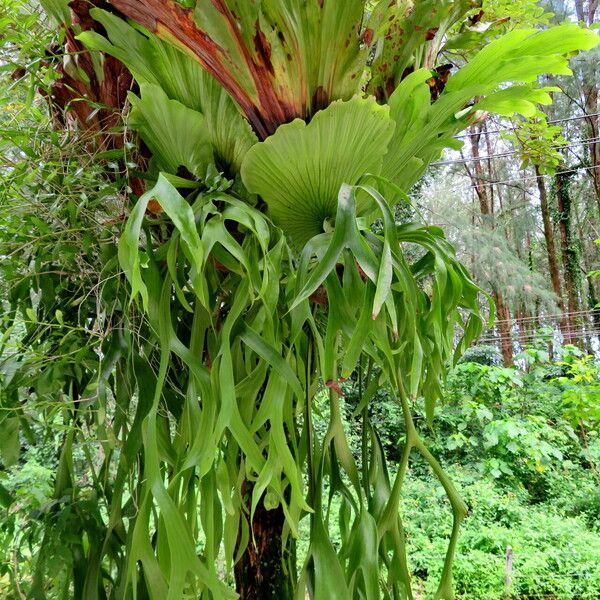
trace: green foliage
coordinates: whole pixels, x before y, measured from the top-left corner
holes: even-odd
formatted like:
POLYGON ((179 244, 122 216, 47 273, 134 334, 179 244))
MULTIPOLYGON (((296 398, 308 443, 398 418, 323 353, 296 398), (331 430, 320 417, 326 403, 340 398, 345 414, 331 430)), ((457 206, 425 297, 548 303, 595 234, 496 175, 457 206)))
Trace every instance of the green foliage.
MULTIPOLYGON (((525 375, 493 367, 461 365, 454 374, 470 401, 454 401, 461 419, 440 420, 439 438, 429 433, 448 367, 482 331, 480 293, 441 230, 418 222, 397 224, 392 208, 445 147, 458 147, 453 136, 485 112, 532 115, 550 96, 535 83, 540 74, 569 73, 567 55, 597 44, 596 36, 571 24, 543 31, 517 30, 489 44, 451 78, 437 100, 431 96, 432 69, 446 31, 466 16, 472 2, 423 3, 411 11, 402 3, 208 2, 165 3, 112 1, 136 20, 132 25, 105 11, 93 10, 107 37, 88 30, 77 37, 91 50, 66 67, 87 59, 97 67, 109 53, 128 66, 138 87, 127 120, 152 156, 145 176, 148 192, 132 197, 135 144, 126 136, 112 151, 96 152, 83 123, 58 132, 48 124, 35 86, 52 96, 52 68, 46 63, 26 93, 25 113, 2 139, 12 164, 2 171, 4 291, 0 410, 3 476, 0 496, 9 513, 3 533, 12 540, 2 566, 12 593, 38 598, 235 598, 231 582, 235 564, 252 544, 258 510, 279 511, 284 545, 308 524, 309 538, 302 566, 288 570, 296 595, 317 600, 413 598, 402 502, 408 472, 431 470, 448 500, 453 518, 434 557, 436 580, 426 578, 436 600, 453 599, 453 564, 467 507, 439 461, 459 455, 478 463, 480 472, 525 488, 535 498, 549 497, 567 439, 535 415, 509 415, 503 410, 527 383, 525 375), (392 88, 376 99, 360 97, 368 73, 377 71, 379 42, 402 53, 392 88), (341 387, 350 376, 357 380, 353 433, 342 413, 341 387), (53 480, 29 452, 39 438, 50 442, 53 480), (393 406, 398 418, 389 432, 383 409, 393 406), (326 389, 324 418, 317 424, 321 391, 326 389), (380 404, 382 388, 391 394, 380 404)), ((72 36, 64 5, 52 1, 47 8, 63 24, 57 39, 72 36)))
POLYGON ((520 150, 522 163, 520 169, 526 169, 531 163, 539 167, 539 172, 553 174, 564 158, 559 148, 567 143, 562 134, 561 126, 549 126, 544 115, 538 119, 519 122, 517 127, 510 133, 503 136, 508 140, 514 143, 520 150))
POLYGON ((502 357, 497 347, 490 345, 484 345, 478 344, 467 349, 459 360, 458 363, 473 363, 490 366, 500 366, 502 361, 502 357))
MULTIPOLYGON (((299 270, 293 271, 281 232, 271 229, 261 213, 220 189, 201 192, 190 206, 162 176, 155 187, 140 199, 125 228, 120 247, 120 259, 135 296, 140 293, 152 327, 160 333, 161 367, 148 422, 157 417, 172 352, 191 370, 188 385, 201 390, 205 415, 211 415, 200 438, 183 418, 178 425, 178 442, 173 460, 182 470, 173 472, 171 486, 191 468, 198 468, 202 477, 211 477, 210 463, 217 461, 222 494, 232 495, 234 513, 223 530, 226 563, 232 564, 241 509, 234 482, 245 476, 255 481, 251 504, 253 512, 264 492, 284 509, 291 535, 296 535, 302 511, 308 511, 298 464, 303 436, 311 440, 312 488, 312 527, 317 527, 300 580, 311 578, 313 589, 328 590, 333 567, 346 577, 350 597, 360 589, 373 596, 377 565, 356 554, 367 574, 362 581, 351 577, 358 566, 335 552, 324 529, 324 511, 319 482, 328 480, 333 494, 341 494, 350 502, 344 517, 354 523, 344 534, 342 549, 356 544, 387 544, 384 533, 398 534, 397 510, 399 495, 370 485, 359 473, 345 438, 333 385, 330 396, 330 419, 326 435, 320 441, 310 429, 310 420, 304 420, 304 431, 297 429, 292 416, 302 411, 307 392, 319 381, 305 375, 305 348, 311 348, 323 382, 336 381, 336 362, 352 372, 363 347, 376 360, 399 398, 406 404, 407 394, 427 393, 430 413, 439 390, 440 364, 451 356, 458 301, 473 313, 467 328, 467 340, 478 330, 477 292, 438 230, 410 225, 396 229, 386 202, 373 188, 342 186, 334 231, 312 238, 301 255, 299 270), (145 209, 151 199, 156 199, 175 228, 167 242, 142 257, 138 244, 145 209), (359 190, 369 195, 382 216, 385 230, 379 237, 358 227, 355 196, 359 190), (173 326, 194 303, 197 323, 205 323, 186 345, 173 326), (324 284, 329 308, 323 333, 315 323, 321 311, 310 307, 309 297, 324 284), (226 463, 227 452, 211 452, 221 439, 238 444, 246 459, 238 468, 226 463), (399 241, 420 245, 427 251, 413 275, 402 253, 399 241), (193 359, 194 349, 203 339, 212 356, 210 372, 193 359), (209 320, 226 298, 226 307, 219 328, 209 320), (172 257, 178 251, 179 270, 171 257, 162 273, 154 256, 172 257), (235 223, 246 231, 242 246, 228 230, 235 223), (432 298, 419 287, 417 278, 431 278, 432 298), (368 498, 377 491, 381 503, 375 513, 368 509, 368 498), (352 490, 339 478, 337 460, 351 484, 352 490), (262 389, 262 403, 254 408, 252 403, 258 389, 262 389), (180 284, 183 264, 188 293, 180 284), (344 266, 344 277, 337 278, 337 263, 344 266), (214 268, 217 262, 227 268, 222 275, 214 268), (411 352, 393 353, 401 344, 411 352), (382 265, 378 253, 391 255, 382 265), (449 284, 455 287, 452 295, 447 294, 449 284), (173 285, 177 301, 170 298, 173 285), (272 365, 268 380, 266 364, 272 365), (358 266, 367 276, 361 279, 358 266)), ((194 563, 192 540, 181 535, 188 498, 178 506, 163 491, 158 472, 158 430, 150 425, 144 439, 147 466, 141 501, 148 504, 153 497, 170 517, 157 537, 177 535, 178 546, 171 547, 173 576, 183 577, 190 568, 205 585, 215 585, 217 572, 194 563)), ((455 515, 461 508, 455 492, 413 430, 410 442, 423 453, 452 494, 455 515)), ((381 478, 386 473, 378 455, 363 454, 363 465, 381 478)), ((132 555, 152 570, 142 537, 134 540, 132 555)), ((215 514, 215 522, 202 522, 207 539, 215 539, 220 516, 215 514)), ((407 573, 399 570, 390 581, 390 587, 407 585, 407 573)), ((403 545, 389 545, 395 560, 403 562, 403 545)), ((207 501, 214 503, 216 498, 200 495, 200 511, 207 501)), ((451 575, 447 567, 441 584, 448 587, 451 575)), ((207 554, 207 565, 213 565, 212 554, 207 554)), ((401 488, 401 476, 394 487, 401 488)))
MULTIPOLYGON (((195 121, 202 119, 189 111, 195 111, 203 115, 218 166, 229 175, 234 176, 238 173, 245 153, 257 141, 249 125, 244 119, 231 98, 213 78, 205 72, 193 58, 168 43, 147 32, 142 32, 112 14, 100 9, 94 9, 90 12, 105 28, 108 39, 90 31, 83 32, 78 37, 91 49, 104 52, 120 60, 126 65, 140 85, 148 84, 160 89, 172 102, 166 103, 164 98, 160 101, 170 107, 174 115, 164 114, 151 125, 155 128, 161 121, 171 138, 169 153, 184 158, 194 142, 192 132, 182 129, 181 122, 177 123, 182 114, 195 121), (178 103, 191 110, 177 109, 178 103)), ((151 144, 166 145, 159 131, 146 141, 151 144)), ((203 148, 204 153, 211 151, 203 148)))
POLYGON ((387 107, 380 106, 373 100, 354 99, 347 102, 336 102, 317 114, 308 125, 300 119, 279 128, 276 134, 251 149, 242 164, 242 178, 248 190, 261 196, 268 205, 270 217, 293 239, 300 249, 313 237, 332 225, 336 216, 338 193, 343 183, 355 185, 365 173, 378 175, 394 129, 387 107))
POLYGON ((148 84, 141 85, 140 98, 131 93, 129 97, 133 107, 129 116, 129 125, 138 132, 151 151, 158 170, 177 175, 179 167, 185 167, 190 174, 200 178, 205 178, 209 165, 213 164, 213 154, 205 118, 202 114, 186 107, 175 100, 170 100, 160 87, 148 84))
MULTIPOLYGON (((513 550, 513 582, 509 592, 509 598, 552 597, 566 599, 579 598, 591 600, 596 597, 600 578, 597 558, 600 551, 597 532, 588 530, 580 518, 569 518, 557 513, 550 505, 529 505, 521 494, 500 488, 489 480, 475 481, 465 473, 452 473, 459 482, 470 510, 459 545, 456 567, 457 598, 485 600, 505 597, 506 549, 509 545, 513 550)), ((425 598, 432 594, 438 569, 435 559, 442 551, 439 538, 434 534, 432 524, 450 529, 444 513, 444 502, 426 479, 413 479, 408 486, 405 507, 408 543, 411 548, 415 571, 424 583, 425 598)))
POLYGON ((597 429, 600 424, 600 368, 592 356, 576 356, 571 356, 569 361, 562 363, 565 367, 565 374, 556 379, 562 389, 562 397, 564 414, 575 427, 580 425, 586 428, 597 429))
MULTIPOLYGON (((515 598, 536 597, 548 594, 563 598, 595 598, 598 584, 598 528, 600 524, 600 492, 590 459, 597 456, 600 446, 596 430, 590 430, 585 438, 572 427, 561 401, 564 386, 578 387, 574 380, 581 365, 572 370, 566 365, 584 363, 586 371, 595 369, 592 357, 584 357, 572 347, 565 347, 555 362, 541 351, 530 348, 519 358, 520 368, 508 368, 463 362, 449 373, 445 393, 445 404, 438 413, 434 432, 423 426, 422 433, 443 464, 461 465, 449 468, 469 508, 458 547, 455 568, 457 597, 468 599, 501 598, 505 596, 505 552, 510 545, 514 553, 513 583, 509 596, 515 598), (556 373, 563 370, 565 375, 557 379, 556 373)), ((427 597, 432 597, 440 571, 438 559, 443 554, 443 536, 450 536, 451 524, 446 511, 447 501, 433 483, 423 462, 416 460, 409 472, 402 506, 412 571, 427 597)), ((379 389, 369 407, 370 420, 377 429, 387 455, 393 459, 397 457, 398 441, 405 437, 404 425, 391 397, 379 389)), ((357 382, 348 382, 345 386, 346 417, 354 451, 359 452, 361 434, 355 418, 357 382)))

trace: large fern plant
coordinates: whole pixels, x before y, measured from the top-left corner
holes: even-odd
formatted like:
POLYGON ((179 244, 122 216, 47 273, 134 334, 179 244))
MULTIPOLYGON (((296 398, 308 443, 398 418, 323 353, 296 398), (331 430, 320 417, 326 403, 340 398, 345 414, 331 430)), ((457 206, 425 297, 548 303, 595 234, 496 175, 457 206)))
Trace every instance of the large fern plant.
MULTIPOLYGON (((541 31, 517 29, 489 44, 449 77, 436 70, 438 55, 449 45, 450 32, 464 31, 480 9, 478 1, 326 0, 112 0, 112 9, 91 11, 104 30, 78 36, 100 64, 109 55, 124 63, 137 84, 129 96, 128 128, 137 132, 151 156, 146 171, 147 191, 132 207, 119 244, 119 260, 131 287, 131 300, 139 303, 148 319, 150 340, 139 341, 140 348, 158 347, 160 359, 154 373, 149 362, 136 359, 131 402, 112 436, 117 468, 110 495, 105 541, 90 562, 83 587, 86 598, 221 599, 237 596, 228 582, 235 572, 238 592, 245 597, 266 597, 332 599, 413 598, 401 511, 402 490, 413 452, 422 455, 447 493, 455 519, 436 598, 452 599, 452 562, 466 506, 446 474, 419 437, 411 416, 414 402, 422 396, 432 421, 446 368, 478 334, 482 326, 478 291, 440 229, 419 223, 397 226, 392 209, 445 148, 458 146, 454 135, 488 113, 534 115, 538 104, 550 102, 550 90, 535 83, 541 74, 569 74, 567 56, 597 44, 597 35, 570 24, 541 31), (380 386, 389 387, 406 422, 400 464, 388 465, 367 407, 380 386), (363 431, 360 456, 352 454, 340 415, 340 382, 354 376, 362 397, 357 413, 363 431), (313 426, 314 398, 324 390, 329 394, 328 429, 320 436, 313 426), (309 522, 309 552, 297 565, 293 549, 302 521, 309 522), (408 261, 405 247, 418 248, 417 261, 408 261), (330 510, 336 496, 341 506, 339 516, 330 510), (333 544, 331 532, 338 529, 341 545, 333 544)), ((75 30, 59 0, 46 0, 47 8, 75 30)))

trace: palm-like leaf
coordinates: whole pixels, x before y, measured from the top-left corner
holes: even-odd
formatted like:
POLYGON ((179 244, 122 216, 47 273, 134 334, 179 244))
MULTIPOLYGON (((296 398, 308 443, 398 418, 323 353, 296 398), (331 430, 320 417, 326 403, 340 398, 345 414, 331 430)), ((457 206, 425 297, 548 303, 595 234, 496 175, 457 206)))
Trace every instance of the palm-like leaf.
POLYGON ((323 232, 324 227, 331 226, 336 213, 338 193, 343 183, 355 184, 365 172, 379 173, 394 129, 394 122, 389 118, 388 109, 378 105, 372 100, 355 98, 347 102, 338 101, 318 113, 308 125, 301 119, 280 127, 276 134, 253 147, 247 155, 242 168, 243 181, 249 191, 258 194, 267 202, 271 216, 293 239, 300 248, 312 237, 323 232))

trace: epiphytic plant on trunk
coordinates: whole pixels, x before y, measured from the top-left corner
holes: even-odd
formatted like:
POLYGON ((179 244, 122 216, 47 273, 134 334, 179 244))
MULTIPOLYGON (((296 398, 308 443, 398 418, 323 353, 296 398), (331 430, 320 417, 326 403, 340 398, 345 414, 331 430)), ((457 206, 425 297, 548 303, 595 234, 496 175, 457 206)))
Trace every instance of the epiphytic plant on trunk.
POLYGON ((436 67, 439 53, 453 46, 451 32, 465 31, 481 17, 477 1, 255 0, 112 0, 120 15, 97 8, 90 14, 101 26, 77 36, 100 64, 111 57, 126 66, 138 86, 129 95, 128 127, 136 131, 151 155, 146 175, 149 188, 132 207, 119 244, 119 261, 148 322, 148 333, 160 354, 156 376, 143 360, 134 385, 138 401, 129 407, 133 422, 114 436, 122 444, 104 545, 86 574, 86 597, 145 597, 163 599, 236 597, 226 578, 231 575, 242 598, 371 599, 413 597, 401 515, 401 493, 412 453, 417 451, 430 466, 448 495, 455 518, 436 598, 452 599, 452 561, 466 505, 413 426, 411 407, 422 396, 432 421, 446 366, 477 336, 481 326, 478 291, 439 229, 418 224, 397 226, 391 211, 444 148, 458 146, 454 135, 488 113, 535 115, 537 104, 550 102, 550 89, 536 86, 538 75, 568 73, 567 56, 597 44, 597 35, 571 24, 544 30, 516 30, 490 43, 454 74, 436 67), (406 430, 400 465, 387 465, 367 407, 379 386, 389 386, 404 417, 406 430), (351 453, 340 416, 340 382, 354 374, 360 378, 363 440, 360 458, 351 453), (313 401, 320 388, 329 393, 329 426, 321 438, 313 426, 313 401), (294 543, 303 519, 310 521, 309 551, 302 565, 296 565, 294 543), (111 551, 116 538, 125 546, 125 561, 115 577, 111 551), (403 249, 408 245, 420 248, 419 260, 409 263, 403 249), (341 498, 340 516, 330 514, 334 496, 341 498), (330 530, 337 526, 342 546, 333 545, 330 530))

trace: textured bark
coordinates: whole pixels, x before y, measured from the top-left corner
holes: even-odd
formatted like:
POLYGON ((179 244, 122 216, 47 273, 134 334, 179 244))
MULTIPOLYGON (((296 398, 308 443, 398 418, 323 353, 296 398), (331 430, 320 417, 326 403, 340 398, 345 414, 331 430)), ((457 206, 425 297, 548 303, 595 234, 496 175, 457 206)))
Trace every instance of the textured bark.
POLYGON ((588 86, 585 91, 586 99, 586 118, 588 138, 595 141, 589 143, 590 160, 591 174, 593 181, 599 215, 600 215, 600 143, 599 139, 600 133, 600 123, 598 113, 600 108, 599 99, 600 86, 597 85, 588 86))
POLYGON ((562 296, 562 287, 558 263, 554 233, 550 212, 548 195, 545 182, 538 166, 536 164, 535 170, 540 198, 541 211, 542 215, 544 236, 546 244, 546 248, 550 274, 553 289, 557 296, 561 312, 564 311, 564 302, 562 296))
POLYGON ((578 320, 574 314, 579 310, 578 287, 578 257, 572 231, 572 215, 570 198, 567 187, 569 178, 573 173, 562 173, 555 176, 556 186, 556 194, 562 255, 563 269, 567 300, 567 332, 565 336, 565 343, 572 344, 577 344, 579 339, 576 333, 578 320))
POLYGON ((513 354, 514 352, 511 334, 511 315, 508 307, 501 292, 494 292, 494 298, 496 305, 496 313, 498 321, 498 328, 500 336, 502 353, 504 366, 511 366, 513 363, 513 354))
MULTIPOLYGON (((492 220, 494 211, 493 198, 488 192, 490 177, 485 175, 482 162, 480 158, 479 146, 483 129, 483 125, 477 125, 472 128, 470 137, 472 156, 475 158, 473 172, 464 164, 468 174, 474 186, 479 200, 480 210, 485 224, 489 227, 494 227, 492 220)), ((508 366, 512 365, 514 351, 511 333, 511 317, 510 310, 500 289, 494 289, 493 295, 496 306, 496 316, 504 364, 508 366)))
POLYGON ((483 166, 481 160, 479 148, 481 133, 481 125, 472 128, 470 138, 472 155, 474 159, 474 174, 469 171, 467 171, 474 184, 479 201, 481 214, 486 218, 493 213, 493 207, 490 202, 487 186, 487 182, 483 172, 483 166))
POLYGON ((561 315, 559 325, 565 339, 569 333, 569 322, 566 314, 558 259, 553 224, 551 219, 548 194, 544 179, 537 164, 534 169, 537 177, 537 184, 539 192, 545 242, 550 275, 552 286, 558 300, 558 304, 561 315))
MULTIPOLYGON (((285 516, 280 506, 272 510, 267 510, 262 501, 257 506, 252 525, 252 535, 249 543, 239 562, 235 566, 236 591, 240 594, 240 600, 292 600, 295 578, 288 568, 290 563, 295 565, 295 547, 290 537, 285 546, 282 537, 285 516)), ((245 483, 244 488, 244 495, 246 499, 250 497, 251 484, 245 483)))
MULTIPOLYGON (((600 142, 599 138, 600 128, 600 123, 598 114, 600 107, 599 103, 600 87, 596 77, 591 77, 587 80, 582 81, 583 100, 588 138, 595 141, 589 141, 590 165, 590 174, 592 178, 598 210, 600 215, 600 142)), ((585 3, 584 0, 575 0, 575 6, 577 19, 589 26, 595 23, 597 14, 600 4, 599 0, 589 0, 585 3)))

